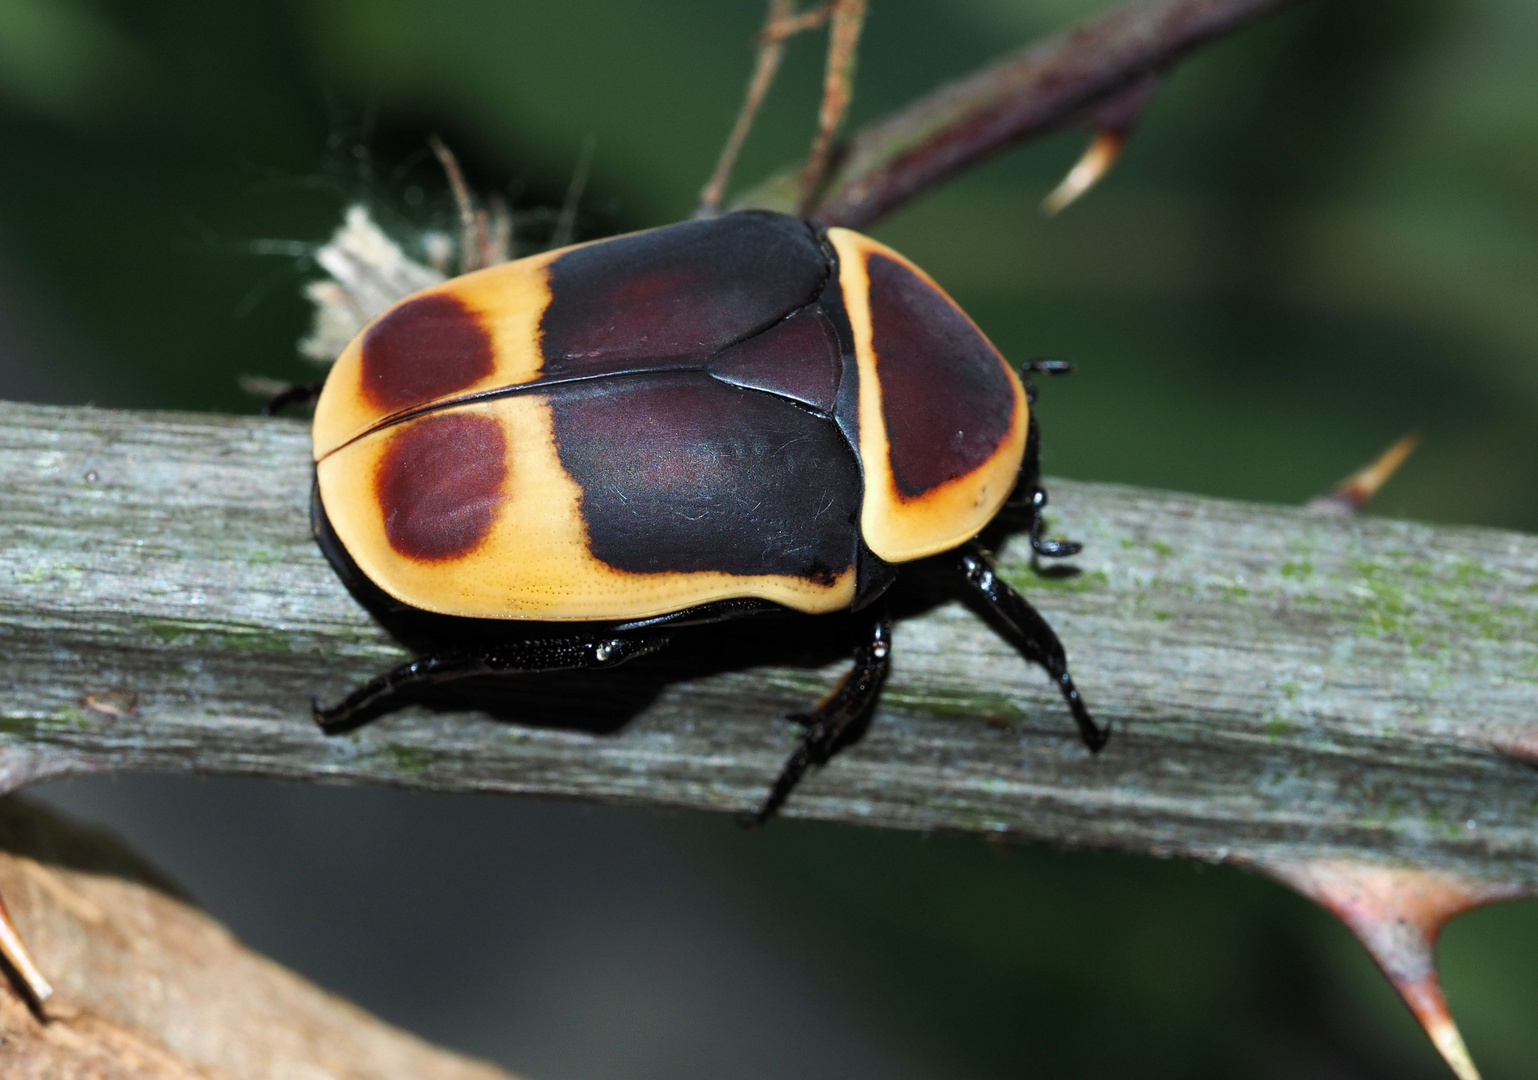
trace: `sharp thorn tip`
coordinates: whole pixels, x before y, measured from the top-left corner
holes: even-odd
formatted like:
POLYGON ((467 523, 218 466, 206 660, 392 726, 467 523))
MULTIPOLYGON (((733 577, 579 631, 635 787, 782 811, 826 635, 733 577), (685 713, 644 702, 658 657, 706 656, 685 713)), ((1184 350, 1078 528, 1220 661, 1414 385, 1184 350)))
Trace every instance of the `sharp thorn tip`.
POLYGON ((1116 160, 1125 144, 1126 136, 1123 131, 1103 129, 1096 132, 1082 155, 1056 188, 1043 199, 1040 210, 1047 216, 1055 216, 1080 198, 1104 177, 1116 160))

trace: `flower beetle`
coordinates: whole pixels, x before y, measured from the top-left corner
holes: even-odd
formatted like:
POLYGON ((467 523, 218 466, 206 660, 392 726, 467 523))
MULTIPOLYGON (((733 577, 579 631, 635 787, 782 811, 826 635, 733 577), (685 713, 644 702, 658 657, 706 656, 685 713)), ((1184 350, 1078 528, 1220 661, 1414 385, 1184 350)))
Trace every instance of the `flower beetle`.
POLYGON ((800 721, 806 733, 756 815, 763 822, 782 804, 801 775, 862 735, 890 663, 891 622, 882 599, 905 563, 944 553, 1014 647, 1054 678, 1091 750, 1109 734, 1092 720, 1068 672, 1063 647, 1045 620, 999 576, 975 537, 1007 504, 1028 512, 1033 549, 1042 556, 1072 555, 1079 545, 1042 539, 1036 424, 1026 386, 968 317, 924 272, 867 236, 767 212, 738 212, 535 255, 452 279, 407 298, 375 320, 338 358, 320 394, 313 421, 316 538, 346 583, 377 612, 428 616, 447 628, 517 624, 517 634, 467 634, 376 678, 315 717, 329 731, 348 729, 393 706, 402 692, 467 677, 609 667, 660 649, 680 627, 776 613, 863 613, 853 671, 800 721))

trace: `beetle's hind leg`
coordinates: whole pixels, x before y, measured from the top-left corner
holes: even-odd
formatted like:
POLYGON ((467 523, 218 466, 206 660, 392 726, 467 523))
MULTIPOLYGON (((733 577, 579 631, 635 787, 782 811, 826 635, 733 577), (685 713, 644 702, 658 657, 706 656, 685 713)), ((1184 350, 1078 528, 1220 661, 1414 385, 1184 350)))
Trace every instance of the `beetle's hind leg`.
POLYGON ((801 743, 786 763, 760 808, 745 824, 761 827, 777 812, 810 766, 823 766, 839 751, 855 743, 866 733, 876 701, 890 667, 891 619, 883 605, 872 620, 867 637, 856 648, 854 665, 833 691, 808 714, 798 714, 790 717, 805 728, 801 743))
POLYGON ((328 735, 353 729, 396 706, 402 694, 458 680, 477 677, 494 677, 610 667, 661 650, 669 640, 669 635, 534 638, 498 644, 484 649, 428 654, 405 663, 373 679, 330 708, 312 702, 314 719, 328 735))
POLYGON ((1092 717, 1069 673, 1064 649, 1056 634, 1040 613, 999 576, 990 558, 977 543, 969 542, 959 549, 958 567, 967 585, 989 608, 1006 638, 1027 659, 1045 669, 1058 686, 1078 726, 1081 737, 1090 750, 1099 751, 1109 739, 1109 728, 1100 726, 1092 717))

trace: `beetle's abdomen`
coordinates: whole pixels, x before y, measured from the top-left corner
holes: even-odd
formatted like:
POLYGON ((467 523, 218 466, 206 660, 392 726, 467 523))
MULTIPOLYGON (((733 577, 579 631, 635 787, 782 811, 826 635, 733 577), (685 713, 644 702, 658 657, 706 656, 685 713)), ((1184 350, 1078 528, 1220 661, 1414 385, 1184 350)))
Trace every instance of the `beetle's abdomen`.
POLYGON ((854 342, 858 373, 858 441, 865 482, 861 528, 870 550, 889 562, 903 562, 953 548, 977 533, 997 512, 1013 488, 1025 450, 1028 416, 1024 390, 1013 370, 964 312, 923 272, 889 248, 850 230, 834 228, 827 235, 838 253, 840 280, 854 342))

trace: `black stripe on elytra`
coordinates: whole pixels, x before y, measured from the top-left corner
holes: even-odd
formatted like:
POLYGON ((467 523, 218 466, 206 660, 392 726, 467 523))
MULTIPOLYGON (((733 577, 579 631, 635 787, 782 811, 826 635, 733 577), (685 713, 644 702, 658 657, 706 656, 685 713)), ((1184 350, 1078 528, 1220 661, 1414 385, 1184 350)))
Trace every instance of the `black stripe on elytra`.
POLYGON ((655 229, 574 249, 550 262, 547 272, 551 297, 540 320, 543 372, 550 377, 614 372, 616 364, 629 368, 637 362, 705 361, 727 347, 766 330, 818 297, 831 270, 813 227, 795 217, 760 211, 746 211, 655 229))
POLYGON ((703 373, 665 373, 643 380, 606 379, 569 384, 549 396, 561 466, 582 489, 581 507, 592 555, 616 569, 634 573, 717 571, 739 575, 786 575, 828 585, 854 564, 862 486, 854 455, 834 422, 775 395, 729 386, 703 373))

